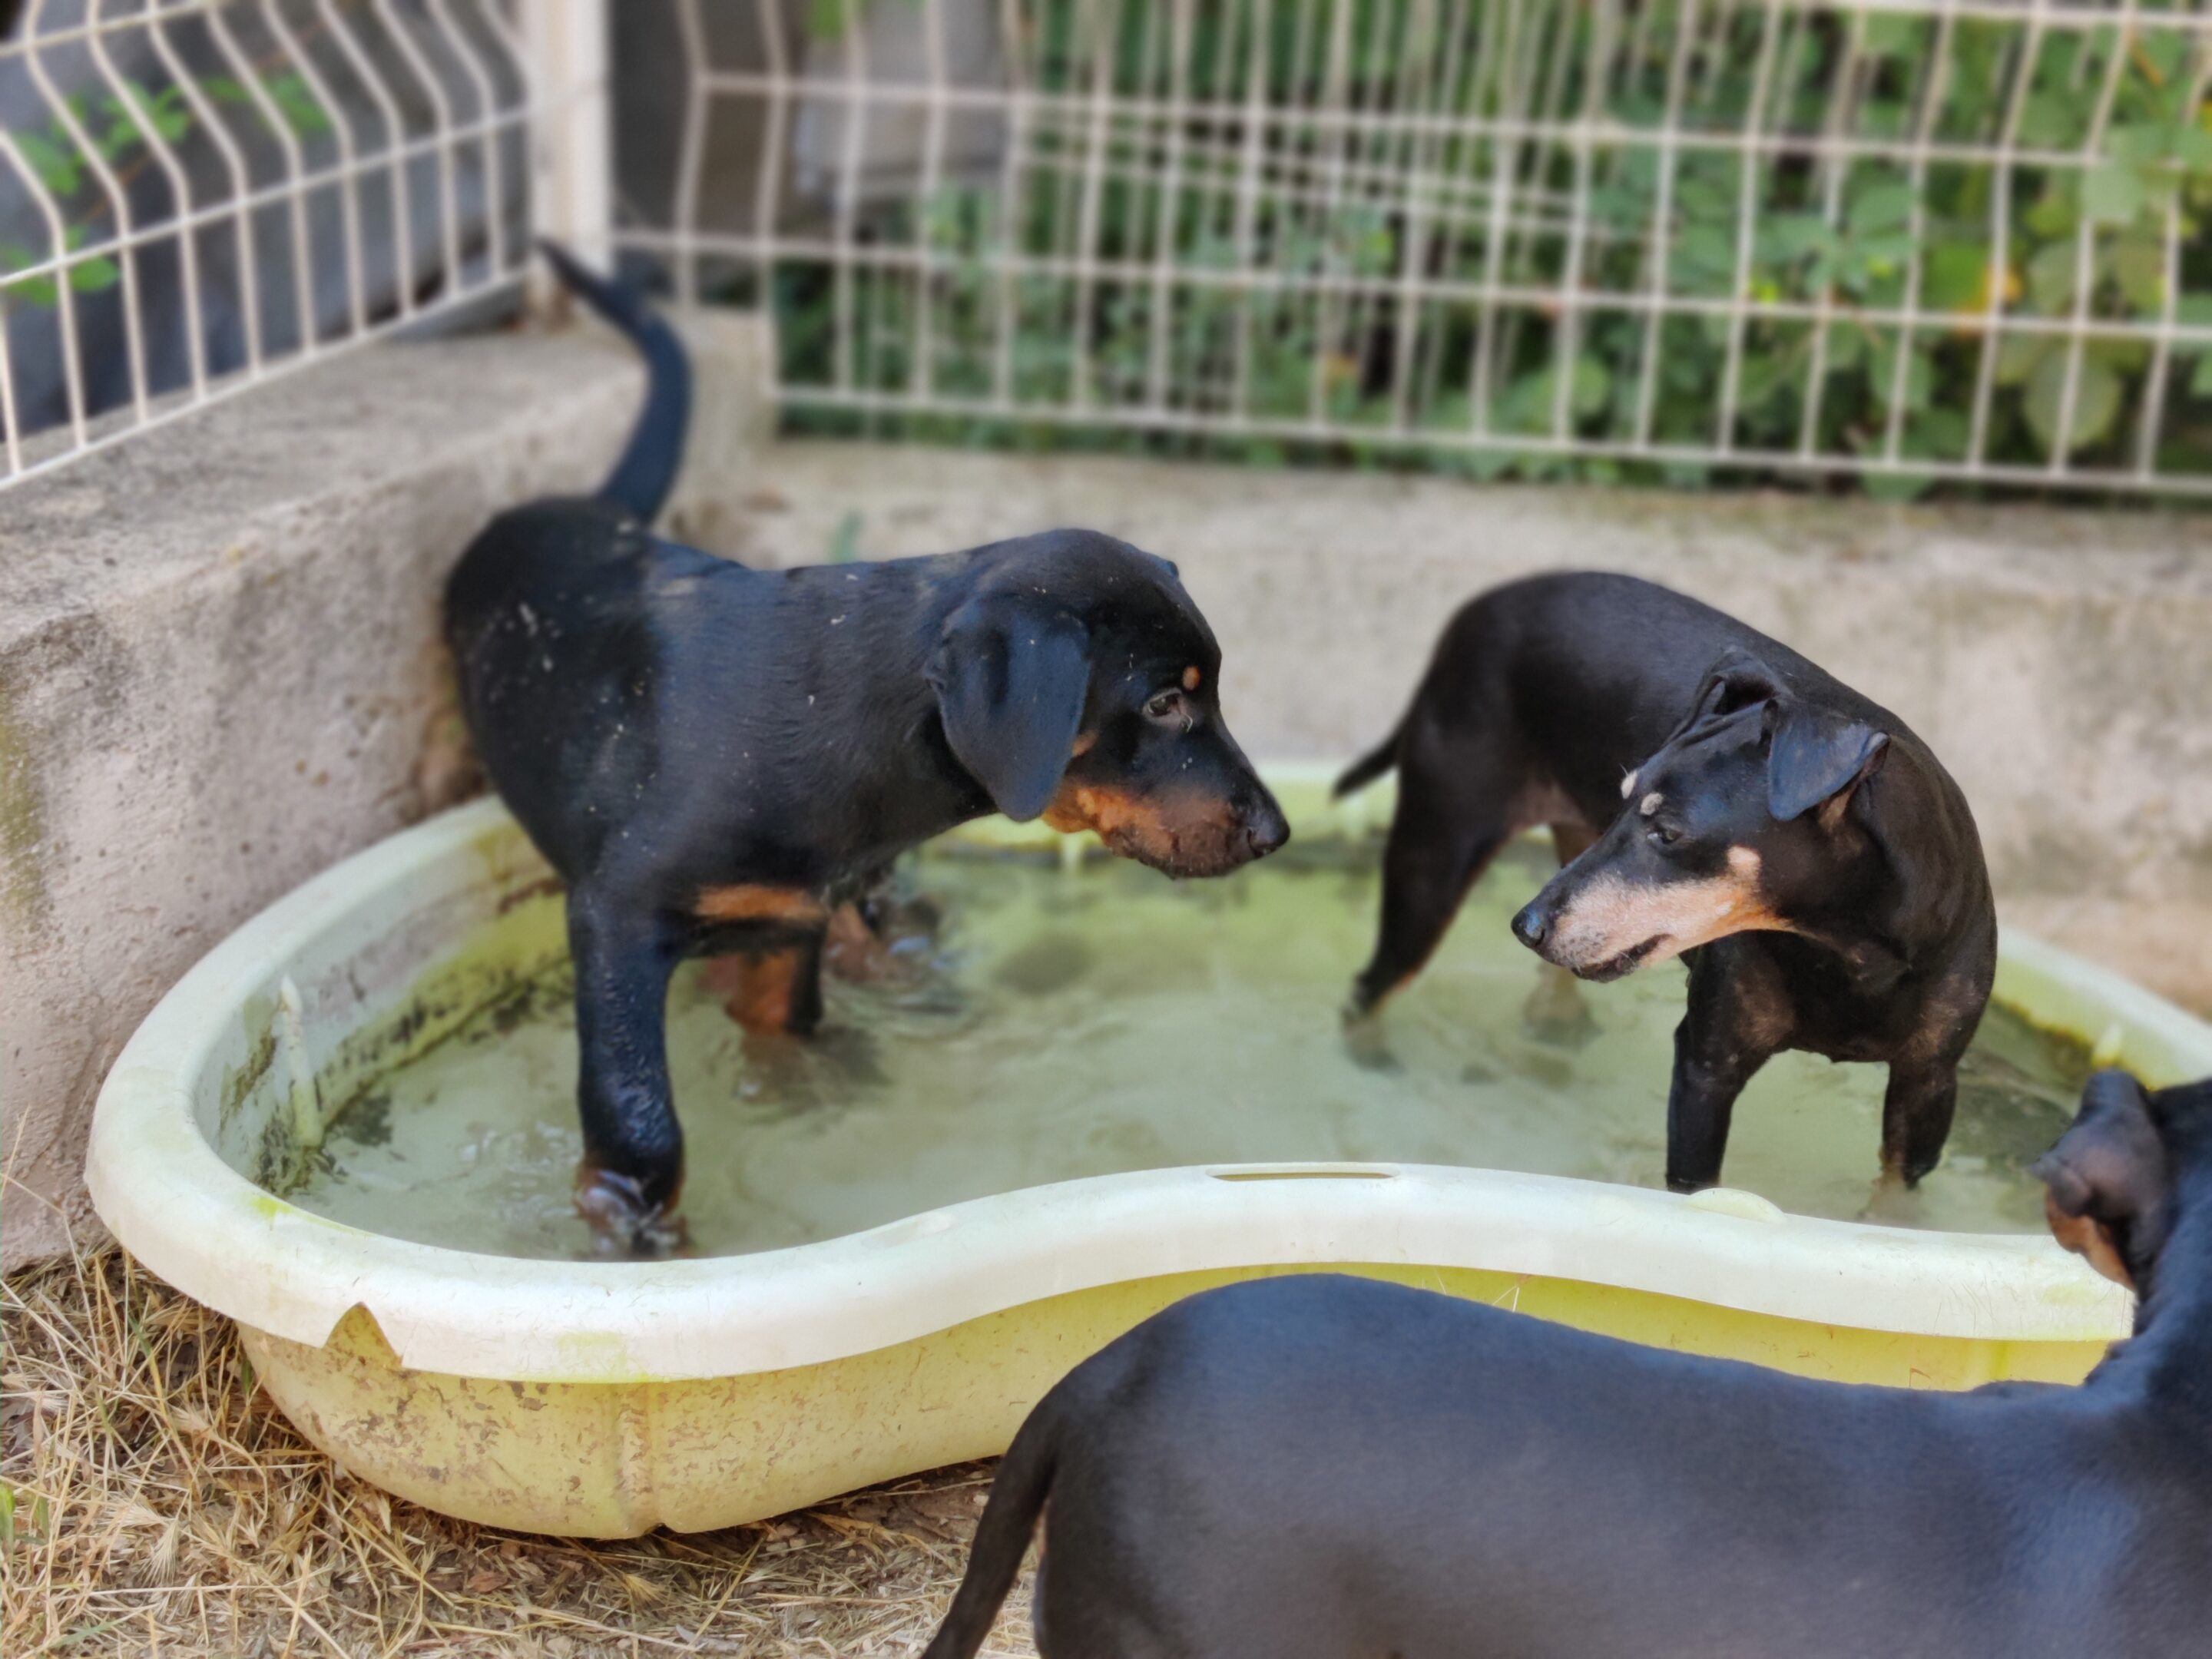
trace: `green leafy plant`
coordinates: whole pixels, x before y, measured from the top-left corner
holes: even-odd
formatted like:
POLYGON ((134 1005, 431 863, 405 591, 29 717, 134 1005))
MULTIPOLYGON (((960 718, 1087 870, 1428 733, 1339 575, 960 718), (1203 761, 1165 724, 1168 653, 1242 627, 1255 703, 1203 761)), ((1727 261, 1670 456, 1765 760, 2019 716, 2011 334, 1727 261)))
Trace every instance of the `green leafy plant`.
MULTIPOLYGON (((16 299, 51 310, 58 302, 61 286, 52 274, 9 278, 8 273, 22 270, 41 262, 41 255, 18 244, 0 241, 0 300, 16 299)), ((119 267, 108 256, 96 255, 64 267, 68 289, 76 293, 98 293, 113 286, 120 278, 119 267)), ((87 238, 86 228, 79 223, 64 227, 64 251, 73 252, 82 246, 87 238)))
MULTIPOLYGON (((172 147, 187 138, 195 125, 196 112, 183 89, 173 83, 156 91, 131 79, 121 94, 76 94, 67 100, 69 120, 56 113, 42 129, 10 133, 12 143, 50 197, 67 213, 97 179, 92 156, 120 177, 145 162, 151 134, 172 147)), ((0 307, 13 301, 50 310, 58 304, 64 283, 70 293, 95 294, 116 285, 122 274, 113 258, 98 252, 64 264, 60 281, 51 273, 11 278, 10 275, 47 262, 50 256, 16 243, 0 240, 0 307)), ((287 72, 262 77, 258 88, 295 135, 307 139, 331 130, 331 118, 303 76, 287 72)), ((198 83, 212 102, 242 106, 265 128, 268 123, 260 100, 245 82, 218 76, 198 83)), ((66 218, 61 254, 73 254, 88 244, 91 222, 113 207, 103 192, 97 201, 66 218)))
MULTIPOLYGON (((1512 69, 1473 74, 1406 0, 1315 0, 1311 7, 1199 7, 1181 77, 1188 96, 1235 108, 1257 81, 1282 117, 1267 130, 1269 188, 1240 206, 1230 170, 1206 176, 1194 160, 1171 192, 1157 120, 1109 122, 1103 158, 1074 124, 1032 130, 1011 202, 983 179, 872 211, 864 235, 927 266, 781 260, 773 288, 787 384, 904 392, 927 383, 946 398, 1005 392, 1061 419, 804 412, 800 424, 915 433, 975 443, 1188 449, 1275 462, 1290 441, 1115 428, 1163 396, 1176 412, 1335 427, 1299 450, 1364 463, 1382 453, 1358 432, 1405 420, 1436 441, 1417 464, 1479 475, 1704 482, 1707 463, 1471 450, 1456 441, 1478 426, 1501 440, 1729 449, 1733 476, 1766 477, 1759 453, 1882 465, 1863 487, 1892 496, 1930 487, 1911 464, 2131 461, 2161 361, 2149 337, 2164 321, 2212 325, 2212 117, 2197 98, 2191 35, 2154 19, 2036 33, 2014 20, 1870 11, 1856 18, 1741 7, 1723 17, 1659 0, 1600 88, 1583 88, 1600 14, 1571 0, 1530 0, 1513 13, 1565 63, 1552 109, 1597 116, 1589 150, 1493 121, 1375 144, 1293 117, 1322 93, 1324 63, 1343 64, 1336 96, 1358 111, 1387 112, 1419 86, 1431 117, 1511 118, 1532 107, 1512 69), (1680 135, 1775 130, 1868 141, 1855 151, 1670 144, 1662 131, 1673 41, 1694 23, 1703 43, 1695 89, 1673 112, 1680 135), (1421 194, 1328 182, 1344 163, 1421 183, 1421 194), (1921 105, 1938 53, 1948 58, 1936 108, 1921 105), (1557 302, 1477 300, 1491 285, 1557 302), (1498 179, 1514 181, 1510 212, 1492 216, 1498 179), (1938 148, 1916 162, 1903 148, 1923 132, 1938 148), (1840 77, 1856 88, 1846 111, 1830 107, 1840 77), (1064 258, 1089 234, 1087 270, 1064 258)), ((1122 98, 1159 98, 1166 0, 1130 0, 1103 48, 1076 0, 1024 4, 1025 69, 1038 92, 1087 97, 1101 77, 1122 98)), ((2212 474, 2212 349, 2172 342, 2154 458, 2161 471, 2212 474)), ((1200 112, 1182 131, 1194 157, 1245 142, 1200 112)), ((814 0, 818 33, 849 28, 862 0, 814 0)), ((1463 41, 1504 15, 1491 0, 1464 19, 1463 41)))

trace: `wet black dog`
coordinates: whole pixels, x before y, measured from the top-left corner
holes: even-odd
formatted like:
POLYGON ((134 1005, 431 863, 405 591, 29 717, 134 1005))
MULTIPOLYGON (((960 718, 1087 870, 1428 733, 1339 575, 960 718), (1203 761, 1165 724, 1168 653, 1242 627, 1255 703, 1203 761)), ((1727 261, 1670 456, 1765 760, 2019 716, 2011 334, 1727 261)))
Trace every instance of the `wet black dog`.
POLYGON ((978 1650, 1042 1510, 1046 1545, 1035 1602, 1037 1648, 1050 1659, 1346 1659, 1346 1656, 1513 1659, 2022 1659, 2039 1655, 2173 1659, 2212 1639, 2212 1083, 2146 1093, 2124 1073, 2093 1079, 2075 1123, 2039 1167, 2060 1237, 2141 1291, 2135 1337, 2116 1346, 2081 1389, 2009 1382, 1960 1395, 1820 1382, 1594 1335, 1478 1304, 1357 1278, 1300 1275, 1207 1291, 1158 1315, 1073 1371, 1031 1413, 1000 1470, 964 1581, 926 1659, 963 1659, 978 1650))
POLYGON ((1553 963, 1598 981, 1680 954, 1691 975, 1668 1102, 1667 1181, 1680 1190, 1718 1181, 1735 1100, 1767 1058, 1787 1048, 1889 1066, 1881 1148, 1884 1170, 1914 1182, 1937 1163, 1952 1124, 1958 1064, 1983 1013, 1994 975, 1996 933, 1992 896, 1975 824, 1955 782, 1902 721, 1778 642, 1686 596, 1624 575, 1565 573, 1510 584, 1476 599, 1454 618, 1398 731, 1338 783, 1340 795, 1397 766, 1401 789, 1385 857, 1380 939, 1354 988, 1354 1012, 1369 1012, 1426 961, 1474 879, 1509 836, 1549 823, 1565 867, 1514 921, 1516 934, 1553 963))
POLYGON ((654 538, 646 528, 674 479, 683 439, 682 349, 647 307, 555 254, 565 280, 641 344, 653 371, 647 405, 629 450, 598 498, 544 501, 502 514, 467 550, 449 582, 446 618, 471 731, 499 792, 568 887, 585 1146, 578 1206, 617 1242, 665 1246, 684 1167, 663 1037, 667 981, 685 955, 742 952, 755 966, 738 1006, 757 1025, 804 1032, 817 1019, 823 933, 835 909, 871 887, 902 850, 988 811, 1097 830, 1113 850, 1177 876, 1220 875, 1284 843, 1285 819, 1226 730, 1218 702, 1218 649, 1168 562, 1101 534, 1065 530, 942 556, 759 572, 654 538))

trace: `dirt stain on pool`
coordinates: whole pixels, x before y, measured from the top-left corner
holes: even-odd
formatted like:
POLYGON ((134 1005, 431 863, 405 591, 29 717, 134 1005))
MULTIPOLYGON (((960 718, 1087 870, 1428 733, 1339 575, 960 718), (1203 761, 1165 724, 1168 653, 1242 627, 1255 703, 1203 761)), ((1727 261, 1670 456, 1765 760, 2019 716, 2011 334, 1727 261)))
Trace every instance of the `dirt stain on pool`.
MULTIPOLYGON (((1662 1183, 1665 1097, 1684 971, 1674 963, 1599 988, 1550 981, 1505 925, 1551 868, 1540 846, 1518 845, 1479 886, 1433 963, 1365 1036, 1348 1040, 1339 1017, 1350 977, 1370 946, 1377 884, 1373 850, 1316 840, 1221 882, 1174 883, 1124 861, 992 855, 937 846, 908 859, 901 876, 946 917, 936 940, 909 945, 902 973, 872 985, 830 981, 825 1028, 812 1042, 746 1040, 688 965, 671 991, 668 1041, 689 1167, 684 1207, 696 1254, 740 1254, 835 1237, 956 1201, 1074 1177, 1188 1164, 1344 1160, 1498 1167, 1654 1186, 1662 1183)), ((471 1019, 452 1038, 381 1079, 340 1117, 292 1201, 340 1221, 444 1247, 533 1257, 588 1256, 592 1241, 568 1198, 580 1141, 574 1104, 576 1055, 568 975, 556 972, 471 1019)), ((2025 1170, 2063 1129, 2087 1065, 2085 1051, 1993 1006, 1963 1070, 1958 1119, 1943 1164, 1913 1194, 1875 1191, 1884 1070, 1787 1054, 1766 1066, 1737 1107, 1725 1177, 1796 1212, 1966 1231, 2039 1230, 2042 1190, 2025 1170)))

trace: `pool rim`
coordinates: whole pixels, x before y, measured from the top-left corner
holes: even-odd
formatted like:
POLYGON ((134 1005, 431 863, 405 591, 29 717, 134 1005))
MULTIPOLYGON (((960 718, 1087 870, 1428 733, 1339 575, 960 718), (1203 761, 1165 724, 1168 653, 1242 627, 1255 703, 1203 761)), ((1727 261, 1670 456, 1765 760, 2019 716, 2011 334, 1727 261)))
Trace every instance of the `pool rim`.
MULTIPOLYGON (((94 1206, 125 1248, 170 1284, 232 1318, 290 1340, 318 1346, 358 1306, 408 1369, 528 1382, 625 1382, 720 1377, 819 1364, 888 1346, 1040 1298, 1127 1280, 1194 1271, 1351 1262, 1469 1268, 1587 1282, 1701 1301, 1753 1314, 1889 1332, 1997 1341, 2100 1341, 2125 1334, 2131 1301, 2041 1235, 1939 1234, 1786 1214, 1762 1198, 1727 1188, 1689 1197, 1601 1182, 1481 1169, 1389 1164, 1210 1164, 1085 1178, 965 1200, 830 1240, 750 1255, 650 1262, 556 1261, 477 1254, 375 1234, 313 1214, 260 1189, 226 1163, 199 1129, 192 1089, 250 995, 363 902, 480 859, 487 836, 520 835, 497 802, 485 799, 428 820, 357 854, 276 902, 212 950, 162 999, 125 1048, 100 1091, 86 1170, 94 1206)), ((2108 1021, 2106 1047, 2159 1083, 2212 1071, 2212 1027, 2119 975, 2018 933, 2003 939, 1997 996, 2034 1022, 2077 1030, 2108 1021)), ((1296 823, 1364 822, 1362 807, 1326 804, 1327 768, 1265 767, 1296 823)), ((977 827, 970 839, 1049 842, 1051 833, 997 823, 977 827)))

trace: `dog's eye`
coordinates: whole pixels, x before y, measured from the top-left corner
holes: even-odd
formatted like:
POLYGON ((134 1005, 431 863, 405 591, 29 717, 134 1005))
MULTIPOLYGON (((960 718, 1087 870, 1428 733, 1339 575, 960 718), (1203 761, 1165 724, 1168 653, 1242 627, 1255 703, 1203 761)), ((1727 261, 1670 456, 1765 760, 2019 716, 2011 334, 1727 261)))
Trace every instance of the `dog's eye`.
POLYGON ((1190 723, 1186 709, 1183 694, 1180 690, 1170 690, 1158 693, 1144 706, 1144 712, 1149 718, 1164 722, 1178 721, 1188 730, 1190 723))
POLYGON ((1647 833, 1655 843, 1661 846, 1670 846, 1679 840, 1680 832, 1672 826, 1655 823, 1649 827, 1647 833))

